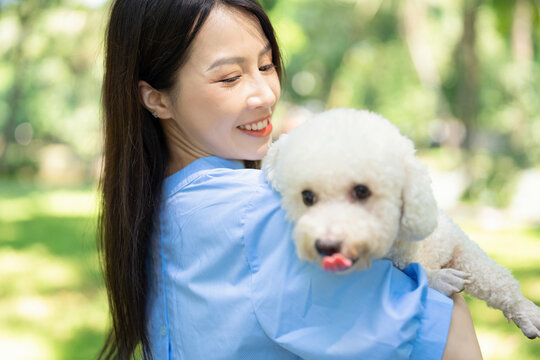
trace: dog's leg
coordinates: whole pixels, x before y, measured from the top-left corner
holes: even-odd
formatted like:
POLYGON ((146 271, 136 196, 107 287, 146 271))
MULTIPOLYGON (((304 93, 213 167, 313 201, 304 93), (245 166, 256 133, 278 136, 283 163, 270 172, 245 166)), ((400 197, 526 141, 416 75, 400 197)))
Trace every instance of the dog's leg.
POLYGON ((463 291, 466 284, 470 283, 470 273, 453 268, 446 267, 451 260, 457 244, 456 241, 448 236, 449 229, 447 217, 443 212, 439 212, 438 220, 438 225, 434 232, 424 240, 419 242, 413 257, 413 261, 420 262, 425 269, 428 277, 429 286, 448 296, 452 295, 455 293, 463 291))
POLYGON ((484 301, 491 307, 500 309, 508 319, 514 321, 526 336, 530 338, 540 337, 540 308, 523 296, 519 288, 519 284, 511 274, 509 270, 498 264, 492 259, 475 243, 468 238, 466 234, 445 215, 441 215, 439 219, 439 227, 445 230, 443 232, 455 246, 451 260, 446 267, 451 268, 470 274, 469 282, 465 284, 465 292, 484 301))
POLYGON ((433 269, 435 270, 425 269, 428 276, 428 282, 430 287, 450 297, 452 295, 459 292, 463 291, 466 285, 469 285, 471 281, 470 278, 470 274, 462 271, 451 268, 445 268, 441 269, 433 269))

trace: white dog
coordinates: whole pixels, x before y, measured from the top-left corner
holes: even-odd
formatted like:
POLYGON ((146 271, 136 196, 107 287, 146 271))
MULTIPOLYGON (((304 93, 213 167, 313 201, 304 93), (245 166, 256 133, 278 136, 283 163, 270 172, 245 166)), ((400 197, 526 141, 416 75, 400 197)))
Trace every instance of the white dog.
POLYGON ((293 236, 299 258, 317 262, 327 270, 345 273, 352 269, 359 270, 369 265, 371 259, 389 258, 399 268, 403 269, 411 262, 420 262, 427 271, 430 286, 447 295, 464 290, 471 295, 486 301, 489 306, 502 310, 506 317, 514 321, 528 338, 540 337, 540 308, 521 294, 518 283, 507 269, 497 264, 459 229, 445 214, 438 210, 431 188, 427 170, 416 157, 413 143, 399 133, 398 129, 387 120, 371 112, 348 109, 334 109, 320 114, 281 137, 271 147, 263 164, 263 169, 269 182, 282 196, 283 207, 294 224, 293 236))

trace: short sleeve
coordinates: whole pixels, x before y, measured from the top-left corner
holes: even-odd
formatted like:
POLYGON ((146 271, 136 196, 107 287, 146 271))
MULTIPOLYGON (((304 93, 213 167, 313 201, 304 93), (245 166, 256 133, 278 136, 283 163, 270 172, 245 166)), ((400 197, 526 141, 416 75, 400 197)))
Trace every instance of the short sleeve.
POLYGON ((453 305, 452 300, 428 287, 426 273, 419 264, 411 264, 403 272, 394 267, 389 260, 374 261, 369 269, 346 275, 338 275, 322 271, 317 265, 301 261, 297 258, 294 245, 291 239, 292 224, 286 220, 284 212, 280 207, 279 195, 262 182, 248 207, 244 219, 244 238, 248 260, 252 272, 251 296, 255 314, 265 333, 282 347, 304 359, 394 359, 441 359, 445 347, 453 305))

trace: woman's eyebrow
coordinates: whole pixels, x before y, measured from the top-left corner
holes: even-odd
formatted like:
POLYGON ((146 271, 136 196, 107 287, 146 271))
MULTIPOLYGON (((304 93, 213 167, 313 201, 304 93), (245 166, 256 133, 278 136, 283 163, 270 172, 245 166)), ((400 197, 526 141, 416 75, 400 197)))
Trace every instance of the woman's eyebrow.
MULTIPOLYGON (((217 60, 205 70, 207 72, 217 67, 228 64, 239 64, 244 62, 246 58, 242 57, 228 57, 224 58, 221 58, 217 60)), ((260 57, 272 50, 271 45, 267 44, 264 49, 260 51, 259 56, 260 57)))

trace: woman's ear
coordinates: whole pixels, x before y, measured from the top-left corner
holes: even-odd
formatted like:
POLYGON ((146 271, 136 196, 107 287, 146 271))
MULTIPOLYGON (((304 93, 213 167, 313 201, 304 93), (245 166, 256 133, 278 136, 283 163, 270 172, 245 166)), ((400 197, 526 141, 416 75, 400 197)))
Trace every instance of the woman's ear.
POLYGON ((139 96, 141 101, 145 108, 153 114, 156 118, 165 119, 172 118, 173 116, 171 102, 169 96, 165 93, 154 88, 148 83, 144 80, 140 80, 138 84, 139 96))

